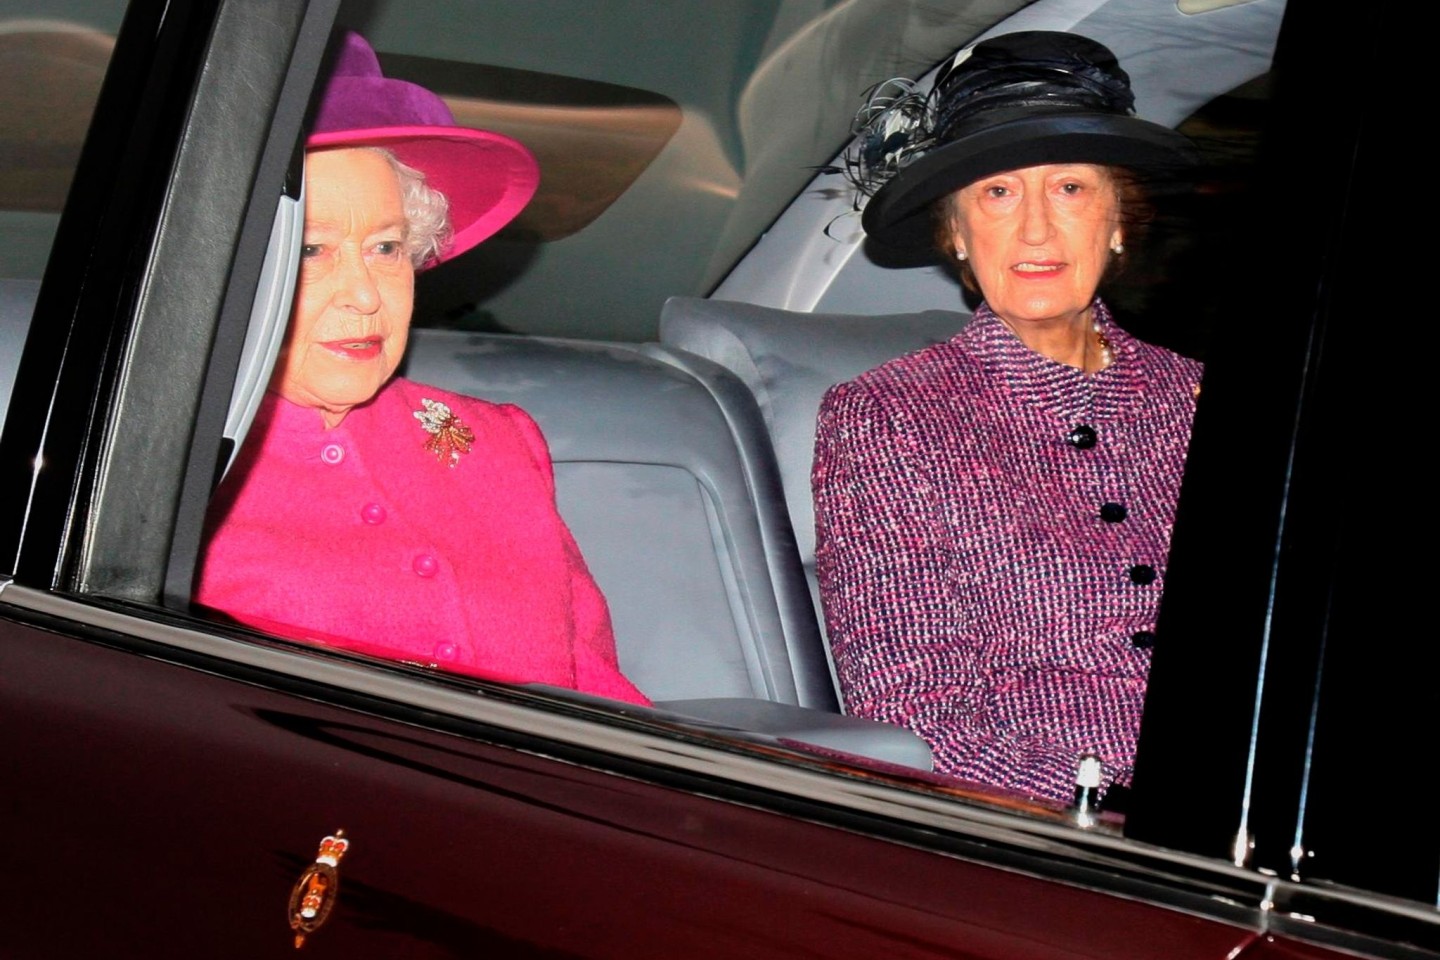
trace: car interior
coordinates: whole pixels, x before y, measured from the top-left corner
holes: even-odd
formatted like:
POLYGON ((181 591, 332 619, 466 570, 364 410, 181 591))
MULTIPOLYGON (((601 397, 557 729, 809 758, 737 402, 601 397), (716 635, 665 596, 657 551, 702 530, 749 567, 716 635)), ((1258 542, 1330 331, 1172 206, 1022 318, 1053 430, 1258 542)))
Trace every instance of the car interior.
MULTIPOLYGON (((388 66, 447 93, 461 120, 515 134, 561 171, 537 198, 534 216, 417 284, 420 307, 403 375, 453 391, 522 407, 539 422, 552 449, 560 507, 611 607, 623 669, 663 712, 745 735, 801 742, 928 771, 929 747, 907 730, 842 715, 815 596, 813 515, 808 484, 815 412, 825 389, 892 358, 953 336, 969 316, 957 282, 938 264, 897 264, 863 242, 853 196, 833 167, 860 90, 887 75, 921 74, 961 42, 1021 29, 1074 29, 1113 47, 1141 95, 1139 114, 1174 125, 1266 73, 1283 9, 1283 0, 1158 6, 1142 0, 1041 0, 1032 4, 974 4, 931 22, 883 22, 884 43, 873 42, 882 4, 839 4, 808 20, 783 3, 767 37, 724 36, 717 44, 757 42, 763 50, 743 76, 708 77, 704 87, 674 59, 657 65, 565 63, 545 44, 530 52, 502 52, 472 31, 443 36, 410 19, 399 27, 380 3, 347 3, 341 22, 365 31, 388 66), (612 158, 601 199, 579 214, 570 198, 589 181, 557 159, 567 151, 612 158), (820 79, 833 93, 807 109, 807 123, 779 120, 820 79), (730 88, 733 102, 713 102, 721 87, 730 88)), ((285 330, 304 214, 300 197, 281 197, 225 430, 227 456, 243 442, 285 330)), ((37 293, 41 266, 10 257, 0 270, 0 423, 37 293)), ((3 231, 33 238, 36 219, 59 217, 54 199, 46 210, 6 212, 3 231)), ((68 29, 32 26, 56 57, 68 29)), ((520 4, 500 4, 495 17, 519 16, 520 4)), ((635 27, 618 14, 607 30, 635 27)), ((103 36, 113 23, 83 26, 103 36)))

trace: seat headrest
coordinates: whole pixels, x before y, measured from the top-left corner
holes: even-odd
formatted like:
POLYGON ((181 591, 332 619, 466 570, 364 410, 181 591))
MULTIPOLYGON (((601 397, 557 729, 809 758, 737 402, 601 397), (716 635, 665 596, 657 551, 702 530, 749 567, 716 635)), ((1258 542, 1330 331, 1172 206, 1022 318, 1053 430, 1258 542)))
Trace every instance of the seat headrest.
POLYGON ((728 301, 673 297, 663 305, 659 333, 662 344, 699 355, 730 370, 751 390, 762 413, 774 447, 801 556, 807 565, 813 563, 814 546, 813 513, 809 481, 816 417, 821 397, 830 386, 850 379, 889 360, 950 339, 967 323, 969 314, 941 310, 891 315, 807 314, 728 301))

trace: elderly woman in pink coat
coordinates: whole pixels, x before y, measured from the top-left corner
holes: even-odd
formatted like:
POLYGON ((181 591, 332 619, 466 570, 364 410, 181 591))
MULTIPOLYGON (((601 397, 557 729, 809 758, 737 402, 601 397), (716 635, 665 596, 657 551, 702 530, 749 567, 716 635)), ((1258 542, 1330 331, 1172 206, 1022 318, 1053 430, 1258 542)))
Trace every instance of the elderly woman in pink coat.
POLYGON ((552 684, 637 703, 649 702, 620 672, 607 607, 556 507, 548 447, 534 422, 517 407, 492 404, 393 377, 405 349, 412 314, 414 272, 458 255, 496 232, 526 205, 538 183, 538 166, 523 145, 495 133, 458 127, 440 98, 421 87, 382 76, 374 51, 357 35, 346 36, 307 143, 304 246, 290 329, 266 398, 246 445, 212 504, 196 601, 268 632, 427 666, 503 680, 552 684))

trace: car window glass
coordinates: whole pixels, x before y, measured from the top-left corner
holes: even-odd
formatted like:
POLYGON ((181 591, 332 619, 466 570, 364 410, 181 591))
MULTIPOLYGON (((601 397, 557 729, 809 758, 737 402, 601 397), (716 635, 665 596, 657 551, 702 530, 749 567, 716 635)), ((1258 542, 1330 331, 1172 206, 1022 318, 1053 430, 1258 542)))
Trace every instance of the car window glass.
MULTIPOLYGON (((503 7, 451 26, 447 43, 426 31, 425 16, 399 15, 388 5, 356 2, 342 10, 339 26, 359 27, 373 41, 387 69, 444 93, 460 124, 491 125, 530 142, 542 161, 542 189, 531 208, 506 233, 417 280, 417 320, 466 330, 550 332, 544 325, 562 323, 587 340, 654 335, 661 299, 670 293, 701 292, 739 254, 843 134, 851 104, 849 93, 817 98, 786 86, 780 67, 803 65, 808 83, 816 72, 844 71, 836 90, 850 90, 894 68, 887 58, 935 57, 996 15, 994 9, 966 10, 923 23, 847 11, 842 4, 757 3, 740 14, 721 4, 705 8, 708 56, 679 62, 674 30, 650 30, 653 8, 607 10, 565 5, 572 26, 604 37, 569 59, 546 58, 543 48, 500 42, 505 26, 532 13, 503 7), (745 190, 761 190, 768 204, 750 211, 743 234, 726 224, 745 190), (577 296, 627 297, 620 327, 604 310, 578 309, 577 296), (754 183, 740 186, 747 135, 754 138, 754 183), (764 102, 781 93, 791 108, 782 124, 764 102), (530 287, 525 306, 516 313, 504 304, 514 289, 530 287), (829 62, 835 42, 857 51, 856 61, 829 62), (635 44, 653 44, 665 57, 637 57, 635 44), (575 245, 584 264, 556 251, 575 245), (806 111, 812 119, 795 124, 796 111, 806 111), (865 28, 868 23, 882 30, 883 42, 865 28), (788 185, 776 194, 775 176, 788 185), (679 269, 665 260, 685 258, 679 269)), ((766 658, 787 654, 763 648, 767 627, 745 606, 746 580, 763 580, 768 571, 730 550, 723 524, 746 525, 744 471, 733 449, 724 465, 700 464, 685 473, 637 481, 636 472, 666 453, 646 454, 625 469, 612 469, 609 456, 574 451, 570 437, 615 435, 616 420, 577 430, 577 414, 608 410, 594 400, 581 404, 564 383, 525 399, 514 393, 527 382, 502 368, 478 370, 473 361, 416 330, 407 373, 491 400, 517 401, 542 423, 555 456, 559 500, 570 509, 580 542, 599 578, 611 598, 635 595, 634 564, 603 560, 617 541, 637 545, 636 526, 655 522, 654 504, 617 527, 618 511, 581 508, 597 488, 623 492, 641 481, 660 504, 694 519, 694 531, 716 556, 703 578, 716 589, 700 603, 695 592, 665 587, 694 583, 657 553, 660 577, 643 577, 650 596, 666 597, 658 606, 641 597, 615 613, 617 625, 645 621, 647 635, 660 635, 668 610, 714 609, 733 650, 728 656, 730 674, 781 693, 792 680, 773 677, 766 658), (712 481, 722 466, 732 486, 712 481)), ((637 397, 634 435, 658 436, 643 415, 647 402, 618 377, 602 393, 622 406, 627 388, 637 397)), ((650 397, 676 375, 657 367, 651 373, 650 397)), ((505 349, 534 350, 538 345, 513 340, 505 349)), ((672 524, 667 538, 672 546, 685 541, 672 524)), ((616 369, 633 372, 636 364, 617 357, 616 369)), ((700 434, 677 418, 678 433, 700 434)), ((479 352, 491 356, 499 348, 482 342, 479 352)), ((817 646, 815 674, 826 670, 817 646)))
POLYGON ((17 364, 56 227, 110 55, 124 4, 116 0, 99 3, 7 3, 0 10, 0 425, 4 422, 17 364))
POLYGON ((0 146, 0 279, 40 279, 114 42, 125 4, 112 2, 6 3, 0 16, 0 146))
MULTIPOLYGON (((669 295, 706 295, 820 165, 829 161, 849 122, 855 91, 916 64, 930 63, 1022 4, 1014 0, 946 5, 837 2, 833 0, 749 0, 661 10, 642 0, 597 6, 580 0, 550 0, 543 5, 546 30, 533 29, 536 6, 527 0, 487 3, 483 16, 451 17, 441 9, 419 11, 397 4, 358 1, 342 8, 341 22, 368 35, 382 53, 561 76, 576 81, 601 81, 659 96, 679 107, 682 120, 657 156, 604 214, 573 235, 545 243, 514 233, 466 256, 466 281, 438 274, 421 280, 437 300, 426 312, 453 325, 551 335, 630 340, 653 340, 661 305, 669 295)), ((596 136, 566 143, 593 163, 606 155, 602 103, 553 101, 569 108, 569 123, 588 114, 596 136)), ((515 106, 525 106, 536 94, 532 88, 515 106)))
POLYGON ((1123 273, 1104 292, 1127 329, 1142 339, 1203 360, 1228 306, 1218 296, 1223 286, 1214 282, 1217 271, 1224 270, 1228 253, 1235 248, 1242 210, 1256 171, 1257 148, 1264 132, 1271 80, 1267 73, 1206 103, 1178 126, 1201 151, 1203 172, 1194 188, 1168 192, 1156 198, 1156 213, 1123 273))
MULTIPOLYGON (((786 685, 807 686, 806 672, 829 684, 813 614, 787 615, 784 598, 749 607, 751 593, 766 593, 774 569, 764 554, 766 536, 786 537, 783 527, 764 532, 749 555, 726 526, 747 527, 747 460, 723 422, 709 441, 702 390, 687 376, 621 346, 547 345, 525 337, 491 337, 500 332, 537 333, 527 322, 509 322, 503 305, 510 288, 535 283, 533 318, 559 318, 587 343, 626 335, 607 319, 576 309, 577 298, 605 289, 635 291, 625 271, 612 274, 595 264, 554 272, 559 247, 628 222, 632 242, 602 254, 623 259, 627 269, 675 254, 669 230, 695 205, 717 201, 686 133, 697 92, 661 69, 646 80, 667 92, 609 81, 638 79, 628 57, 587 66, 608 79, 567 75, 553 62, 543 72, 501 55, 476 33, 463 58, 446 59, 444 45, 418 45, 412 18, 390 19, 374 4, 347 8, 340 23, 366 27, 387 70, 443 92, 461 124, 494 126, 533 143, 542 163, 542 189, 535 205, 502 235, 417 280, 417 315, 455 330, 447 338, 430 329, 414 331, 406 373, 415 379, 493 401, 517 403, 541 423, 555 461, 557 498, 613 608, 623 663, 661 699, 751 695, 768 684, 780 699, 798 697, 786 685), (668 685, 681 672, 641 662, 698 616, 709 626, 721 624, 722 664, 689 670, 687 683, 668 685), (815 663, 776 674, 767 657, 795 657, 784 631, 804 616, 815 663), (670 163, 687 175, 666 174, 685 197, 669 204, 642 198, 648 179, 670 163), (566 155, 597 156, 593 167, 567 168, 566 155), (667 418, 646 415, 662 395, 667 418), (682 391, 694 389, 698 401, 691 415, 682 391), (676 562, 681 557, 707 558, 693 569, 676 562), (698 450, 695 464, 683 462, 683 449, 698 450), (610 503, 634 505, 632 514, 610 503)), ((1186 211, 1182 203, 1156 231, 1187 240, 1197 218, 1224 221, 1212 210, 1186 211)), ((1156 253, 1150 277, 1136 287, 1168 293, 1167 258, 1156 253)), ((1204 353, 1194 320, 1178 317, 1167 332, 1189 331, 1191 343, 1173 345, 1193 355, 1204 353)), ((845 125, 833 123, 814 155, 832 156, 845 125)), ((682 276, 660 270, 666 293, 696 292, 682 276)), ((683 251, 709 260, 715 226, 683 251)), ((789 21, 777 11, 775 20, 800 37, 817 22, 789 21)), ((636 307, 636 321, 653 327, 659 312, 636 307)), ((738 24, 736 43, 757 42, 748 23, 738 24)), ((786 161, 804 170, 804 149, 786 161)), ((862 78, 852 77, 846 88, 863 88, 862 78)), ((714 269, 695 259, 691 269, 714 269)), ((1132 309, 1149 312, 1143 298, 1132 309)))

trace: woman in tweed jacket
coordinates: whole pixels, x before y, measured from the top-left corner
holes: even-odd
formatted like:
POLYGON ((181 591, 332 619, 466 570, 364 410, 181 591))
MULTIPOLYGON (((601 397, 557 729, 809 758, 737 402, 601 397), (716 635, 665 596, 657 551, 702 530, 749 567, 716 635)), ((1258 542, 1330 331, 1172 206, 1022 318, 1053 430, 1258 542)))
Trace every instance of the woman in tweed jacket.
POLYGON ((1134 230, 1139 176, 1190 162, 1192 148, 1180 135, 1132 117, 1129 80, 1106 48, 1081 36, 1036 32, 999 37, 957 54, 923 107, 909 146, 896 147, 891 102, 880 187, 865 209, 864 226, 872 238, 901 247, 932 242, 960 263, 963 280, 985 297, 969 325, 950 341, 882 366, 829 391, 820 410, 814 471, 819 583, 835 662, 849 712, 911 727, 933 746, 937 771, 1043 798, 1069 799, 1082 756, 1100 758, 1103 789, 1129 781, 1175 505, 1201 372, 1199 364, 1130 337, 1115 325, 1095 290, 1134 230))

